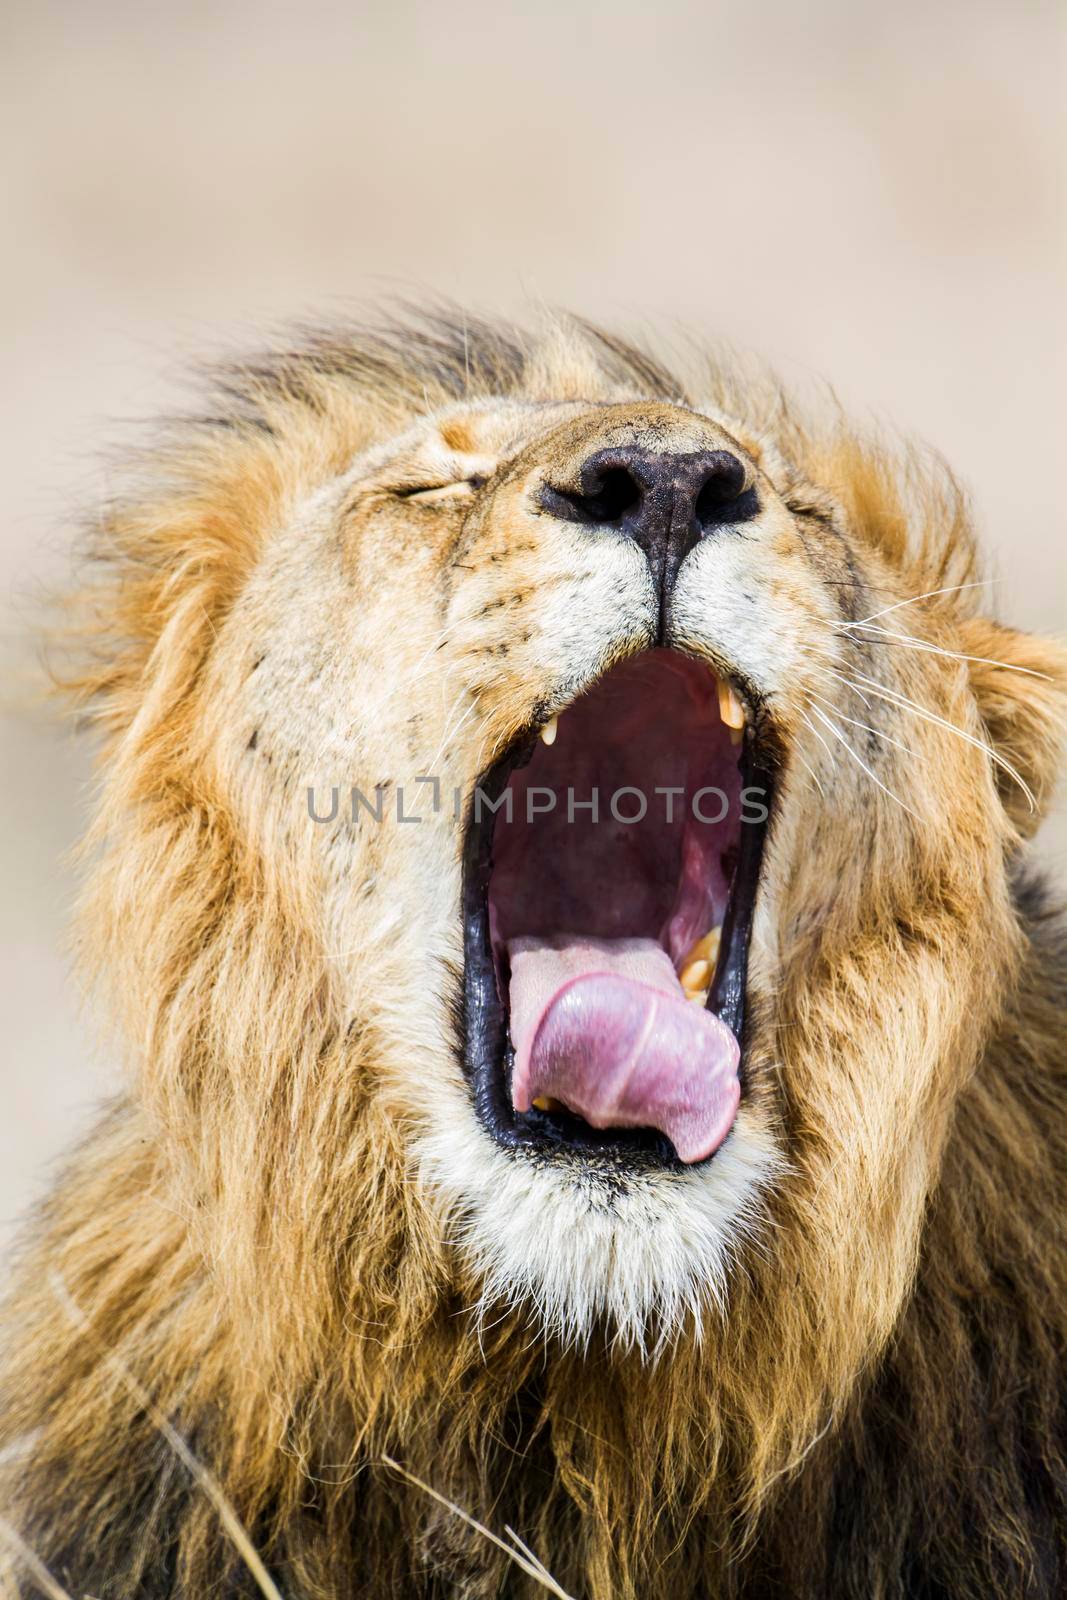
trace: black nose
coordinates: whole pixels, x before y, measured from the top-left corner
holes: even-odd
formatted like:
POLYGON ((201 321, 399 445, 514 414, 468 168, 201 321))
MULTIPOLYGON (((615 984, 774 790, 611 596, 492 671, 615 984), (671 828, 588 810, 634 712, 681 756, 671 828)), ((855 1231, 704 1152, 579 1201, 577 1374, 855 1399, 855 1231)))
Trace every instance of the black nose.
POLYGON ((589 526, 616 531, 634 540, 644 551, 665 607, 682 561, 697 542, 721 529, 746 521, 757 515, 759 504, 755 488, 747 487, 744 463, 728 449, 672 454, 633 447, 605 448, 589 456, 579 470, 577 491, 565 491, 546 485, 541 490, 541 506, 555 516, 589 526))

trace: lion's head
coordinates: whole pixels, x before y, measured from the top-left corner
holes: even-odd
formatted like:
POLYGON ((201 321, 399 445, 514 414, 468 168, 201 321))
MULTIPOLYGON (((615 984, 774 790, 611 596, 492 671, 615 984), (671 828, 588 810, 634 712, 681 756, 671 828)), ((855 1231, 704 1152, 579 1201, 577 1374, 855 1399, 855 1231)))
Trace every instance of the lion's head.
POLYGON ((1062 665, 1054 650, 990 621, 960 495, 937 465, 863 445, 841 425, 803 427, 773 388, 711 369, 684 383, 641 354, 574 323, 533 336, 435 321, 416 328, 322 339, 224 375, 209 416, 183 425, 153 458, 148 479, 106 517, 95 659, 80 684, 107 728, 98 849, 82 925, 129 1032, 163 1186, 210 1267, 244 1364, 266 1374, 297 1457, 318 1460, 343 1389, 357 1418, 339 1429, 353 1460, 369 1437, 406 1438, 412 1461, 467 1460, 549 1351, 544 1410, 566 1491, 618 1527, 624 1501, 585 1476, 583 1428, 634 1454, 658 1448, 660 1493, 700 1468, 705 1498, 722 1472, 751 1500, 800 1458, 893 1330, 909 1290, 952 1116, 1015 980, 1021 940, 1009 883, 1011 857, 1042 814, 1053 778, 1062 665), (605 1361, 626 1377, 598 1411, 589 1386, 605 1361), (441 1446, 432 1421, 451 1405, 453 1435, 441 1446))

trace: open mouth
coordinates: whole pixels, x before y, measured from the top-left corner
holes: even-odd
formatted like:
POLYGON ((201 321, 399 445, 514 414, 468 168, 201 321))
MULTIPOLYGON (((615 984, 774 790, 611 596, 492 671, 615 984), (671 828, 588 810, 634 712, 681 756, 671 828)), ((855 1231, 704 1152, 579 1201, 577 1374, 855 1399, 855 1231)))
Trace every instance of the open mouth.
POLYGON ((487 773, 475 792, 465 847, 464 897, 466 1065, 481 1120, 503 1145, 548 1150, 564 1147, 689 1165, 710 1158, 727 1138, 740 1102, 747 951, 771 796, 769 774, 760 763, 754 731, 736 689, 698 659, 656 648, 616 666, 559 715, 524 737, 487 773))

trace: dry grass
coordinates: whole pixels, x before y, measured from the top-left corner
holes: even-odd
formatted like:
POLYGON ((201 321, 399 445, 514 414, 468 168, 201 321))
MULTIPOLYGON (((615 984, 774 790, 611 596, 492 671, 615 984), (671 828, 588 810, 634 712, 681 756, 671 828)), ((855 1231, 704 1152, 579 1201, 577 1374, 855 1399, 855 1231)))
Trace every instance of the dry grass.
MULTIPOLYGON (((0 1539, 42 1593, 51 1600, 73 1600, 68 1592, 62 1587, 10 1523, 0 1517, 0 1539)), ((15 1586, 14 1572, 3 1573, 4 1583, 2 1593, 5 1600, 17 1600, 18 1591, 15 1586)))
POLYGON ((510 1526, 505 1525, 506 1539, 502 1539, 485 1525, 454 1502, 441 1494, 420 1478, 409 1472, 391 1457, 383 1455, 382 1462, 411 1484, 429 1496, 498 1548, 523 1571, 559 1600, 574 1600, 558 1583, 544 1565, 510 1526))
MULTIPOLYGON (((170 1421, 158 1408, 148 1393, 114 1352, 103 1350, 102 1355, 129 1394, 147 1415, 215 1509, 228 1536, 266 1600, 283 1600, 281 1593, 267 1571, 237 1513, 212 1474, 196 1456, 170 1421)), ((14 1530, 0 1521, 0 1534, 6 1537, 43 1593, 57 1600, 71 1600, 14 1530)), ((55 1297, 71 1322, 95 1343, 99 1343, 89 1319, 58 1276, 53 1274, 50 1281, 55 1297)))

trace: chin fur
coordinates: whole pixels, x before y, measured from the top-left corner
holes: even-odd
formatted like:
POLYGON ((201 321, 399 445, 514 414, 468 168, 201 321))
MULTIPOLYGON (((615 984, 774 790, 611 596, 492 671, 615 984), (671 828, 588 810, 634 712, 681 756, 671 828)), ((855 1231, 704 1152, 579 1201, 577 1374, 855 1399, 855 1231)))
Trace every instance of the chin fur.
POLYGON ((599 1327, 614 1345, 656 1355, 689 1327, 698 1338, 707 1312, 722 1315, 728 1306, 731 1274, 742 1246, 751 1249, 765 1218, 763 1197, 784 1164, 753 1112, 743 1108, 729 1137, 711 1161, 687 1171, 618 1172, 571 1159, 543 1161, 502 1151, 478 1125, 468 1105, 458 1097, 417 1142, 420 1177, 442 1211, 446 1230, 483 1287, 471 1312, 479 1324, 517 1307, 532 1315, 542 1338, 583 1349, 599 1327))

